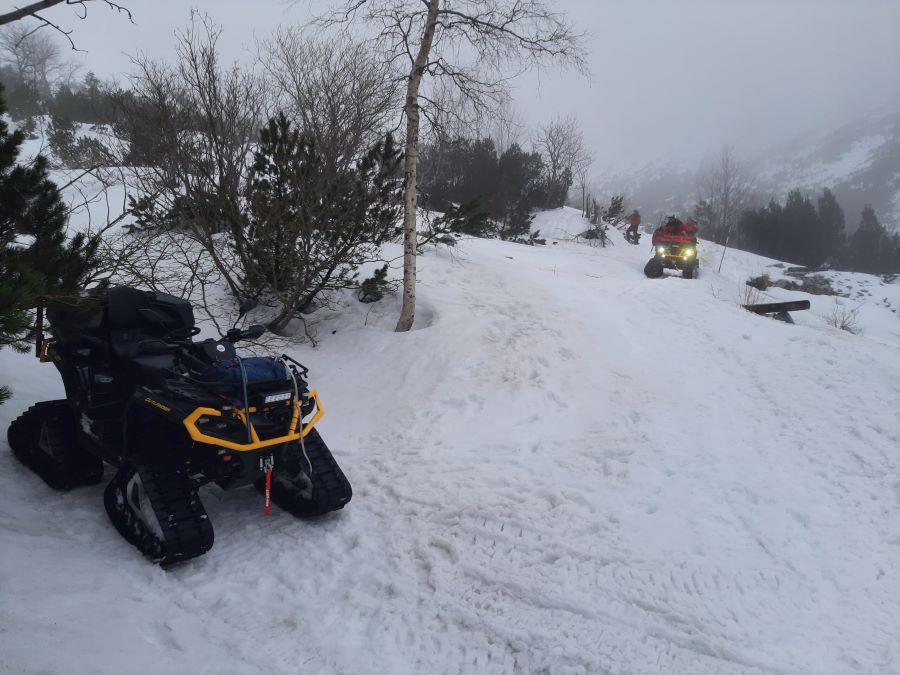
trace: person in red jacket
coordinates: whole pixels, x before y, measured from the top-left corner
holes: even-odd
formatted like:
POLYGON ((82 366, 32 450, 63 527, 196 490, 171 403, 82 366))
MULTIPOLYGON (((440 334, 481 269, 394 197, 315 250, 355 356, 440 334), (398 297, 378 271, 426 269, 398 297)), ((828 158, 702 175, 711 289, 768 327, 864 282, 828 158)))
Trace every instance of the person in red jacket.
POLYGON ((638 210, 636 209, 628 216, 628 227, 625 236, 626 240, 633 243, 637 243, 638 233, 638 229, 641 223, 641 217, 638 210))
POLYGON ((698 228, 698 223, 693 217, 689 217, 684 224, 684 229, 685 233, 693 237, 696 244, 696 235, 698 228))
POLYGON ((653 246, 659 243, 696 243, 697 224, 693 219, 689 219, 686 224, 673 215, 668 217, 662 225, 654 231, 652 239, 653 246))

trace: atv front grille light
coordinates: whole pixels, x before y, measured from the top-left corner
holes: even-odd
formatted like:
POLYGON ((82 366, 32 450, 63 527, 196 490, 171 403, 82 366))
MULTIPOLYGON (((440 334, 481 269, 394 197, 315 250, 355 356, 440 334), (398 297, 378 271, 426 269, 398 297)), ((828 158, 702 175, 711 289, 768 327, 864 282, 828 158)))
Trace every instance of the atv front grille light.
POLYGON ((287 391, 273 394, 265 395, 263 400, 265 404, 291 400, 292 395, 292 391, 287 391))
POLYGON ((692 258, 696 252, 694 248, 686 248, 682 250, 673 250, 669 247, 665 246, 656 246, 656 254, 661 257, 680 257, 686 259, 692 258))
MULTIPOLYGON (((193 441, 241 452, 252 451, 288 442, 297 441, 306 436, 324 414, 317 391, 312 389, 307 397, 315 403, 315 411, 309 421, 302 425, 301 401, 293 402, 293 412, 288 427, 288 432, 284 435, 266 439, 260 439, 255 428, 244 409, 235 409, 231 411, 242 423, 244 430, 249 429, 251 441, 243 443, 205 433, 198 428, 198 424, 202 418, 210 417, 217 418, 223 415, 222 411, 214 408, 200 407, 193 410, 182 422, 193 441), (301 424, 299 431, 296 427, 301 424)), ((256 409, 251 407, 248 413, 253 413, 256 409)))

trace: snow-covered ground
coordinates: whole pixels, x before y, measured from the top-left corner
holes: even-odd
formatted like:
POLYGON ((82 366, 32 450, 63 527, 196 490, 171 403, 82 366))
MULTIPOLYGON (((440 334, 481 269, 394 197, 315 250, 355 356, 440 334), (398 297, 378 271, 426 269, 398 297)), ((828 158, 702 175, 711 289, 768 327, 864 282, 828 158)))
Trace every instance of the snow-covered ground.
MULTIPOLYGON (((207 555, 166 572, 148 563, 109 526, 101 502, 103 485, 55 494, 5 452, 0 453, 0 672, 21 673, 884 673, 900 671, 900 418, 900 286, 862 275, 839 275, 855 308, 859 291, 871 291, 859 314, 862 336, 836 330, 825 321, 836 300, 821 296, 789 326, 740 309, 746 277, 776 270, 768 259, 730 251, 718 275, 718 247, 703 245, 701 279, 645 279, 642 270, 650 245, 629 246, 614 232, 615 246, 603 250, 570 240, 583 226, 577 211, 541 213, 534 226, 557 241, 543 248, 477 239, 421 256, 416 331, 393 334, 399 298, 350 309, 319 324, 320 346, 298 345, 293 354, 307 364, 327 410, 319 427, 354 486, 354 499, 343 511, 313 523, 276 511, 266 519, 256 491, 202 490, 216 532, 216 545, 207 555)), ((4 349, 0 368, 17 395, 0 409, 1 427, 35 400, 57 397, 62 390, 53 367, 4 349)), ((804 298, 806 294, 774 289, 773 299, 804 298)))

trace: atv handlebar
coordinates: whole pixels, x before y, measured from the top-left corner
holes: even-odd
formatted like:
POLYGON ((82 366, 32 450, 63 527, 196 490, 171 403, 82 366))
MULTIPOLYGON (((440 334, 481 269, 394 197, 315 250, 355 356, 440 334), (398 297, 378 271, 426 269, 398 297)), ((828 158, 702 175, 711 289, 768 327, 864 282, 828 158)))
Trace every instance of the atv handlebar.
MULTIPOLYGON (((191 354, 193 348, 207 343, 195 343, 190 340, 176 340, 169 337, 164 338, 150 338, 142 340, 138 343, 139 353, 152 356, 180 354, 182 358, 192 362, 194 367, 207 367, 207 363, 191 354)), ((207 356, 214 360, 226 357, 229 351, 231 357, 235 356, 233 347, 225 348, 223 342, 232 344, 241 340, 258 338, 266 332, 263 325, 254 324, 244 330, 234 328, 229 330, 222 341, 206 340, 214 346, 218 345, 217 352, 207 356)))
POLYGON ((139 348, 141 353, 149 355, 160 355, 175 354, 181 349, 181 345, 167 342, 161 339, 147 339, 139 341, 139 348))

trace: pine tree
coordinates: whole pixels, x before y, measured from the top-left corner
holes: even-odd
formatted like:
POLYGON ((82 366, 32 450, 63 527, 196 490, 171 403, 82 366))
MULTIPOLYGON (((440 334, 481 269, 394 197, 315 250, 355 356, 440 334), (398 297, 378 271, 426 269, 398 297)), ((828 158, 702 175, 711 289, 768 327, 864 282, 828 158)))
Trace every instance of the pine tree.
POLYGON ((481 237, 487 236, 491 232, 492 224, 489 218, 489 213, 483 209, 479 200, 475 199, 459 205, 451 205, 443 215, 434 221, 435 230, 446 233, 453 232, 466 235, 481 237))
POLYGON ((783 210, 782 235, 779 239, 779 259, 801 262, 805 265, 814 266, 821 263, 816 240, 819 236, 818 217, 814 206, 809 198, 802 195, 799 190, 793 190, 788 195, 783 210))
POLYGON ((617 196, 612 196, 610 200, 610 204, 604 211, 602 220, 606 223, 615 226, 621 223, 624 215, 624 195, 619 195, 617 196))
POLYGON ((295 130, 283 114, 279 113, 262 129, 247 195, 249 209, 247 226, 235 244, 244 275, 244 291, 248 296, 271 295, 279 301, 282 311, 268 326, 276 332, 284 329, 297 312, 303 312, 321 292, 355 285, 355 270, 362 264, 378 258, 380 246, 398 234, 396 225, 399 214, 399 154, 390 135, 370 149, 353 168, 325 171, 325 161, 312 139, 295 130))
POLYGON ((813 255, 818 262, 812 264, 819 265, 829 260, 839 257, 845 242, 845 219, 843 211, 830 189, 825 188, 822 195, 818 200, 818 234, 812 243, 813 255))
POLYGON ((784 207, 775 200, 771 200, 768 206, 755 210, 748 210, 743 213, 738 225, 739 239, 748 250, 766 256, 776 258, 787 258, 786 252, 789 250, 788 239, 794 236, 785 222, 784 207))
POLYGON ((708 201, 701 199, 694 207, 692 216, 698 224, 700 231, 704 233, 704 238, 708 238, 716 243, 723 244, 725 240, 725 234, 724 229, 718 226, 718 219, 717 212, 708 201))
MULTIPOLYGON (((94 267, 97 242, 87 240, 81 233, 66 241, 67 212, 56 185, 49 179, 46 159, 39 155, 28 167, 16 163, 24 136, 19 129, 11 133, 3 117, 6 109, 0 85, 0 347, 9 346, 19 351, 27 350, 28 331, 33 324, 33 311, 48 301, 71 299, 78 294, 86 274, 94 267)), ((9 389, 0 386, 0 402, 9 397, 9 389)))
POLYGON ((879 221, 871 205, 867 204, 863 210, 859 226, 850 239, 848 255, 851 270, 876 274, 882 274, 897 271, 900 266, 894 244, 883 225, 879 221))
POLYGON ((368 277, 360 284, 360 288, 357 292, 357 298, 360 302, 367 303, 372 303, 382 299, 387 283, 388 264, 386 262, 382 267, 375 270, 372 277, 368 277))
POLYGON ((511 239, 529 233, 533 217, 532 212, 544 198, 542 178, 542 161, 538 153, 525 151, 519 145, 514 143, 498 158, 498 171, 497 188, 490 201, 489 208, 491 217, 498 225, 498 236, 511 239))

